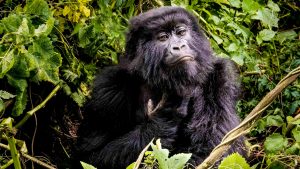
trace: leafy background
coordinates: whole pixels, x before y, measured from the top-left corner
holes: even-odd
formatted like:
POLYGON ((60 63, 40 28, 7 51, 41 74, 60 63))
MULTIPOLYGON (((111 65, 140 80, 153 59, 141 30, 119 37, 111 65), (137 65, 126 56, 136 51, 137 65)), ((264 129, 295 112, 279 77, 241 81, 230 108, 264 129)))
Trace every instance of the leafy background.
MULTIPOLYGON (((181 0, 135 0, 22 0, 0 0, 0 143, 6 145, 16 141, 16 148, 37 158, 51 165, 65 167, 72 154, 71 148, 76 138, 76 131, 82 118, 81 108, 89 97, 93 77, 104 66, 116 64, 124 51, 125 40, 124 36, 129 19, 133 16, 152 8, 164 5, 180 5, 195 14, 210 40, 216 55, 232 59, 239 67, 243 89, 242 97, 237 106, 238 112, 241 118, 245 117, 261 99, 268 92, 290 71, 300 65, 300 19, 300 2, 296 0, 261 0, 257 1, 247 0, 217 0, 213 1, 181 0), (49 102, 46 98, 52 98, 49 102)), ((248 135, 247 144, 251 156, 250 165, 257 168, 286 168, 299 167, 300 143, 300 84, 299 80, 288 87, 265 112, 264 116, 255 124, 248 135)), ((14 156, 5 150, 1 148, 0 153, 0 165, 12 164, 11 160, 14 156)), ((21 158, 23 166, 36 165, 21 158)), ((159 159, 149 157, 152 162, 159 159)), ((233 155, 232 159, 239 159, 233 155)))

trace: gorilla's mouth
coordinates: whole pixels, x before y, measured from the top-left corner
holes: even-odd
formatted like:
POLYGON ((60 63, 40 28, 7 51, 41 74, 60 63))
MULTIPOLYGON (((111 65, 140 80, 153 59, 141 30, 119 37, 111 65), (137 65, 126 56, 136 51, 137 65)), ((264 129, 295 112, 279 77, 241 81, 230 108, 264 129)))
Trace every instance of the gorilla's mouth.
POLYGON ((175 59, 171 64, 172 65, 176 65, 183 62, 190 61, 194 61, 194 57, 191 55, 182 55, 184 56, 180 56, 175 59))

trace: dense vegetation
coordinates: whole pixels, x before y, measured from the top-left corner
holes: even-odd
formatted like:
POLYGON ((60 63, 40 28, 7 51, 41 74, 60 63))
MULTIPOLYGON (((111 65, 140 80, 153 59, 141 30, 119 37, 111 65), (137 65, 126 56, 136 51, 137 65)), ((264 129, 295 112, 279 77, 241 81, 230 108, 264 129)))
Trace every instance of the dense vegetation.
MULTIPOLYGON (((82 116, 81 108, 89 96, 91 90, 90 85, 98 68, 117 63, 124 50, 124 35, 129 18, 148 9, 164 5, 179 5, 189 10, 196 15, 210 40, 216 54, 221 57, 231 58, 239 67, 243 89, 241 100, 237 106, 238 112, 241 118, 245 117, 261 99, 268 92, 288 73, 295 68, 300 66, 300 2, 296 0, 261 0, 257 1, 247 0, 218 0, 214 1, 180 0, 147 0, 143 1, 125 0, 28 0, 24 1, 12 0, 0 0, 0 169, 13 165, 16 168, 33 165, 28 159, 46 164, 63 166, 68 164, 62 162, 70 158, 72 144, 76 138, 76 130, 82 116)), ((300 80, 291 85, 265 110, 264 115, 254 125, 248 136, 247 143, 251 156, 250 165, 259 168, 288 168, 299 167, 300 155, 300 80)), ((161 165, 158 154, 168 150, 162 149, 155 150, 155 145, 152 152, 147 152, 148 156, 145 161, 151 167, 156 168, 157 162, 161 165)), ((230 159, 240 159, 234 154, 230 159)), ((190 155, 183 155, 184 159, 190 155)))

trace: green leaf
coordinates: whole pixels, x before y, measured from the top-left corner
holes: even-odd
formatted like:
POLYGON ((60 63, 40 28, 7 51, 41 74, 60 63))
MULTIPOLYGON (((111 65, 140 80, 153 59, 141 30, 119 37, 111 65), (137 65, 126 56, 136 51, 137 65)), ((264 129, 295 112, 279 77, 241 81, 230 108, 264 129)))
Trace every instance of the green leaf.
POLYGON ((152 143, 151 142, 151 146, 153 150, 153 154, 155 158, 155 160, 156 158, 159 164, 159 169, 168 169, 168 164, 167 162, 169 154, 169 150, 165 149, 158 149, 157 146, 152 143))
POLYGON ((15 97, 17 95, 14 95, 6 91, 2 90, 0 90, 0 98, 5 99, 10 99, 15 97))
POLYGON ((293 137, 295 138, 296 142, 300 143, 300 125, 297 125, 292 131, 293 137))
POLYGON ((84 162, 80 161, 81 165, 82 165, 83 169, 98 169, 93 166, 84 162))
POLYGON ((0 54, 0 57, 4 57, 0 60, 0 78, 3 78, 6 73, 12 68, 15 62, 14 55, 14 48, 13 50, 7 51, 8 52, 4 54, 6 55, 2 56, 0 54))
POLYGON ((260 7, 259 3, 255 2, 257 1, 251 0, 243 0, 242 3, 242 8, 244 12, 254 13, 258 12, 257 11, 260 7))
POLYGON ((298 35, 297 34, 294 30, 287 30, 289 31, 279 32, 278 32, 276 36, 276 40, 280 42, 281 44, 285 41, 288 40, 292 40, 296 39, 298 35))
POLYGON ((21 115, 26 107, 27 103, 27 81, 24 79, 18 78, 12 77, 14 76, 7 75, 8 83, 16 89, 16 100, 13 108, 12 113, 13 116, 17 116, 21 115))
POLYGON ((231 6, 238 8, 240 8, 241 4, 240 0, 228 0, 231 6))
POLYGON ((34 35, 38 37, 42 35, 44 36, 48 36, 51 32, 54 26, 55 19, 52 17, 51 17, 47 20, 46 24, 44 24, 40 25, 36 30, 35 28, 34 35))
POLYGON ((267 5, 271 10, 275 12, 279 12, 280 10, 279 6, 275 3, 273 1, 269 0, 267 5))
POLYGON ((191 153, 187 154, 181 153, 180 154, 176 154, 174 155, 169 159, 168 160, 168 168, 171 169, 183 169, 185 165, 191 157, 192 155, 191 153))
POLYGON ((26 41, 28 36, 30 36, 28 22, 29 21, 25 18, 23 18, 22 22, 18 29, 16 37, 16 43, 19 44, 24 43, 24 41, 26 41))
POLYGON ((79 30, 78 34, 79 42, 79 46, 83 48, 84 48, 90 43, 91 43, 90 39, 94 36, 93 27, 94 26, 90 25, 86 27, 79 30))
POLYGON ((46 81, 50 82, 54 84, 57 84, 59 80, 59 67, 60 67, 62 63, 62 59, 59 53, 54 52, 53 46, 49 38, 47 37, 42 36, 32 43, 34 44, 30 46, 28 52, 30 52, 26 54, 26 58, 30 64, 30 68, 32 69, 36 68, 36 73, 34 77, 33 76, 33 80, 40 81, 46 81))
POLYGON ((289 113, 290 114, 291 114, 295 113, 300 106, 300 100, 295 100, 297 101, 292 102, 290 106, 289 113))
POLYGON ((218 36, 212 33, 210 34, 217 43, 219 45, 224 41, 218 36))
POLYGON ((272 153, 270 154, 276 153, 283 150, 283 149, 287 147, 288 143, 288 140, 281 135, 282 134, 277 133, 273 133, 273 134, 267 137, 264 143, 264 146, 267 153, 272 153))
POLYGON ((232 54, 231 59, 236 63, 241 66, 245 65, 244 64, 244 57, 242 54, 241 56, 239 52, 234 52, 236 53, 232 54))
POLYGON ((128 167, 127 165, 126 169, 134 169, 136 162, 131 163, 128 167))
POLYGON ((261 21, 264 25, 266 25, 270 27, 278 27, 278 23, 279 19, 278 18, 275 14, 274 12, 267 8, 262 8, 264 9, 259 9, 256 13, 256 15, 252 17, 252 19, 256 19, 261 21))
POLYGON ((244 39, 248 39, 248 37, 253 33, 250 31, 251 30, 247 28, 242 25, 238 24, 234 22, 230 22, 229 24, 228 22, 228 26, 234 28, 236 30, 235 33, 237 35, 242 34, 244 39))
POLYGON ((15 62, 13 66, 9 72, 6 73, 14 77, 22 78, 26 78, 30 77, 29 67, 28 66, 28 61, 27 63, 26 59, 23 54, 20 53, 16 54, 15 54, 14 58, 15 62))
POLYGON ((2 22, 4 27, 7 33, 8 32, 17 32, 17 29, 18 31, 20 24, 21 26, 22 18, 20 15, 12 14, 10 14, 9 16, 2 19, 1 22, 2 22))
POLYGON ((246 161, 241 155, 237 153, 234 153, 230 155, 225 158, 221 163, 218 168, 219 169, 251 169, 249 165, 246 161))
POLYGON ((260 38, 264 41, 268 41, 272 40, 276 33, 276 32, 273 31, 268 29, 263 29, 265 30, 260 31, 258 37, 259 35, 259 39, 260 38))
POLYGON ((270 115, 268 116, 267 117, 266 122, 267 126, 275 126, 279 127, 283 125, 284 123, 284 122, 281 116, 277 115, 273 116, 275 115, 270 115))
POLYGON ((44 0, 33 0, 28 2, 24 8, 25 13, 31 14, 33 15, 37 15, 41 17, 42 19, 46 20, 51 16, 51 12, 49 7, 46 1, 44 0))

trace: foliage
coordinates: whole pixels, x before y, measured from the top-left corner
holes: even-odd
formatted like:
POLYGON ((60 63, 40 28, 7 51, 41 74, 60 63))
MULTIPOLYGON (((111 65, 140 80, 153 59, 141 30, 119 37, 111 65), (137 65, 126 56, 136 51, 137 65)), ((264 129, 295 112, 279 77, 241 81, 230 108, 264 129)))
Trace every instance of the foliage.
MULTIPOLYGON (((168 149, 163 149, 159 139, 157 140, 156 141, 156 145, 151 142, 150 146, 151 144, 152 151, 147 151, 145 152, 145 156, 141 166, 138 168, 150 168, 169 169, 182 169, 187 166, 188 166, 187 161, 191 158, 192 154, 188 153, 182 153, 176 154, 170 157, 169 156, 170 153, 168 149)), ((135 165, 135 163, 130 164, 126 169, 132 169, 135 165)))
POLYGON ((80 162, 83 168, 84 169, 97 169, 91 165, 88 164, 83 162, 80 162))
MULTIPOLYGON (((216 55, 232 59, 237 65, 241 74, 243 93, 237 107, 239 115, 243 118, 261 99, 270 90, 292 69, 300 65, 299 16, 300 10, 298 1, 270 0, 259 1, 245 0, 235 0, 197 1, 161 0, 149 1, 119 0, 115 1, 109 0, 31 0, 24 1, 13 0, 2 0, 0 4, 0 121, 12 120, 11 124, 15 125, 30 109, 28 103, 31 99, 31 95, 36 93, 43 98, 50 91, 46 87, 60 85, 66 95, 70 97, 79 107, 83 106, 90 93, 92 87, 90 85, 96 72, 96 68, 116 64, 124 51, 125 40, 124 36, 129 18, 148 9, 163 5, 179 5, 189 10, 197 16, 206 34, 210 40, 216 55), (32 89, 32 85, 45 86, 41 91, 32 89)), ((299 118, 300 108, 300 82, 296 81, 285 90, 281 95, 266 111, 265 115, 254 126, 249 135, 250 153, 257 158, 252 162, 261 168, 274 168, 297 167, 297 157, 300 152, 300 122, 299 118)), ((184 161, 188 159, 186 154, 169 157, 168 150, 152 145, 153 151, 147 152, 144 161, 144 165, 151 167, 169 167, 167 161, 184 161)), ((228 160, 238 160, 239 156, 233 155, 228 160)), ((33 100, 36 106, 41 100, 33 100)), ((0 133, 5 131, 1 126, 0 133)), ((71 110, 61 110, 66 112, 71 110)))
POLYGON ((250 167, 248 163, 246 161, 240 154, 236 153, 235 153, 233 154, 232 154, 226 157, 221 163, 218 167, 218 169, 229 169, 227 168, 234 169, 250 169, 250 167))

